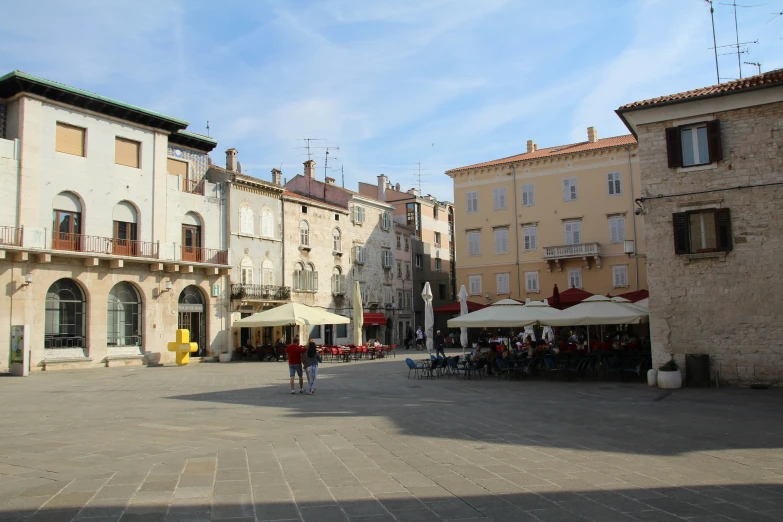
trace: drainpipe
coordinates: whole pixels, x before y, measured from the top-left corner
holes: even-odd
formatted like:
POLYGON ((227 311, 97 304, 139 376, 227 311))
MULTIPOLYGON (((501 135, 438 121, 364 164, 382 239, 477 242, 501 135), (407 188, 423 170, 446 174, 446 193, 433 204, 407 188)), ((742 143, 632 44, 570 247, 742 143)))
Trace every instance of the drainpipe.
POLYGON ((636 290, 639 290, 639 268, 638 245, 637 237, 636 216, 633 212, 634 206, 634 188, 632 168, 631 153, 630 147, 626 145, 626 149, 628 157, 628 162, 630 186, 630 192, 632 215, 634 246, 637 251, 634 256, 635 262, 635 272, 636 290))
MULTIPOLYGON (((281 239, 280 247, 281 249, 281 265, 282 263, 281 272, 281 286, 285 286, 285 231, 285 217, 284 212, 285 206, 283 198, 281 193, 280 199, 281 205, 281 239)), ((289 299, 291 299, 291 295, 289 293, 289 299)))
POLYGON ((521 288, 520 263, 519 256, 519 228, 517 208, 517 182, 516 178, 515 165, 512 165, 514 192, 514 212, 515 234, 515 245, 516 243, 515 253, 518 288, 518 294, 520 299, 522 299, 521 288))

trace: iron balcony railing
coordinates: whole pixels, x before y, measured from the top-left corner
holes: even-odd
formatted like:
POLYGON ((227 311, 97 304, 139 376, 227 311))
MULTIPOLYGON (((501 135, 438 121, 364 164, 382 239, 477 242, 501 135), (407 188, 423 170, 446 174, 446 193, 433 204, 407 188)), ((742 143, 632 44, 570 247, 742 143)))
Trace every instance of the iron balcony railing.
POLYGON ((186 246, 181 246, 181 259, 184 261, 228 265, 228 252, 225 250, 212 249, 186 246))
POLYGON ((44 344, 44 348, 48 349, 63 348, 84 348, 86 344, 84 336, 68 335, 51 334, 45 335, 44 344))
POLYGON ((269 285, 239 284, 235 283, 231 285, 231 300, 272 300, 277 301, 286 300, 290 298, 291 291, 290 287, 284 286, 269 285))
POLYGON ((600 255, 600 250, 599 243, 580 243, 578 244, 544 247, 544 259, 559 259, 576 257, 595 256, 600 255))
POLYGON ((158 243, 84 235, 55 232, 52 241, 52 249, 59 250, 92 253, 132 257, 158 258, 158 243))
POLYGON ((2 226, 0 226, 0 245, 21 246, 22 242, 22 228, 2 226))

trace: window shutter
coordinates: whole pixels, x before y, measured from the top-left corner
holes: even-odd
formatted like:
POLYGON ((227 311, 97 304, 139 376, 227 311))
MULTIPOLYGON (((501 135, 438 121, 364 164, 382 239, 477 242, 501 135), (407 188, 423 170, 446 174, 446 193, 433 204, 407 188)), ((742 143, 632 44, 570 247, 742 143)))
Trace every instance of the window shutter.
POLYGON ((730 214, 730 210, 726 208, 716 210, 715 215, 717 250, 727 252, 732 250, 732 236, 730 214))
POLYGON ((504 253, 508 252, 508 230, 503 230, 501 233, 501 252, 505 252, 504 253))
POLYGON ((532 228, 530 232, 530 249, 532 250, 536 250, 537 248, 537 228, 532 228))
POLYGON ((668 164, 668 168, 676 168, 682 166, 682 152, 679 128, 676 127, 665 128, 665 134, 668 164))
POLYGON ((723 160, 723 156, 720 126, 720 120, 712 120, 706 123, 708 147, 709 161, 711 163, 723 160))
POLYGON ((564 180, 563 185, 563 197, 564 201, 569 201, 571 192, 570 189, 570 180, 564 180))
POLYGON ((318 289, 318 273, 319 272, 315 271, 313 273, 312 271, 313 283, 312 290, 315 291, 319 290, 318 289))
POLYGON ((683 212, 684 213, 673 213, 673 226, 674 240, 675 254, 689 254, 689 228, 688 214, 683 212))

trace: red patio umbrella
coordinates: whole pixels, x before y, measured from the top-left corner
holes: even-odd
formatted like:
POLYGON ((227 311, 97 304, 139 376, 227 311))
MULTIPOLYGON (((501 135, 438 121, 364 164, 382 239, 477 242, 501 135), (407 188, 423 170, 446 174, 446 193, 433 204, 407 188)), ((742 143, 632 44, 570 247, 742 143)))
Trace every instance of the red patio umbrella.
POLYGON ((555 304, 551 305, 559 309, 567 308, 581 302, 594 294, 577 288, 571 288, 560 293, 555 285, 553 296, 549 298, 550 302, 555 304))
MULTIPOLYGON (((452 303, 438 307, 433 309, 433 314, 460 314, 460 305, 457 301, 457 303, 452 303)), ((468 308, 468 313, 472 312, 486 308, 487 305, 480 304, 470 301, 466 301, 468 308)))

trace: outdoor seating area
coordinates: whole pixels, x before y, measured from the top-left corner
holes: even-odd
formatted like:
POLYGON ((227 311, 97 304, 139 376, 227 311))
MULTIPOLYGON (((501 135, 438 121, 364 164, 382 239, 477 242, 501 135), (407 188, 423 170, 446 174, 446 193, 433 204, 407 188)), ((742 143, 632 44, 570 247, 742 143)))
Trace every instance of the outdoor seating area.
MULTIPOLYGON (((372 345, 355 345, 351 344, 338 346, 328 345, 317 345, 317 351, 321 356, 321 362, 351 362, 365 360, 374 360, 392 357, 396 357, 396 344, 376 346, 372 345)), ((276 362, 287 361, 285 345, 273 346, 268 344, 255 347, 249 346, 235 348, 236 360, 240 360, 268 362, 276 362)))

